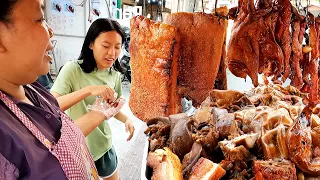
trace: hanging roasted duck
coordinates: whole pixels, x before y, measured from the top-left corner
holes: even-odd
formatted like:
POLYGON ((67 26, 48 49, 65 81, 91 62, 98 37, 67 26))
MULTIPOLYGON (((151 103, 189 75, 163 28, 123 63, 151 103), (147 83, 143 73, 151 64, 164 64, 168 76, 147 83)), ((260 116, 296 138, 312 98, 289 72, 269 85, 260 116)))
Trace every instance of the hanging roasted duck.
MULTIPOLYGON (((283 53, 280 47, 276 42, 274 33, 275 29, 275 25, 277 18, 277 9, 273 8, 269 3, 264 3, 264 1, 260 1, 258 7, 262 7, 260 9, 255 7, 253 0, 245 0, 239 1, 238 8, 238 13, 231 16, 236 17, 228 46, 227 61, 229 70, 235 75, 242 78, 246 78, 247 74, 252 80, 254 86, 258 86, 258 73, 264 73, 268 76, 281 73, 284 59, 283 53)), ((232 14, 235 11, 231 11, 232 14)))

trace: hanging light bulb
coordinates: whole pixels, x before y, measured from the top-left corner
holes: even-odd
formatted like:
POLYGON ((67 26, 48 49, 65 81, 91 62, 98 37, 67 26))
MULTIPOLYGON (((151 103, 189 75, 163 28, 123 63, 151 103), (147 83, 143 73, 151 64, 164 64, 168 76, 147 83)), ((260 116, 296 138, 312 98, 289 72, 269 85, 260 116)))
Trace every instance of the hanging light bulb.
POLYGON ((152 16, 149 14, 147 14, 147 18, 150 18, 152 16))

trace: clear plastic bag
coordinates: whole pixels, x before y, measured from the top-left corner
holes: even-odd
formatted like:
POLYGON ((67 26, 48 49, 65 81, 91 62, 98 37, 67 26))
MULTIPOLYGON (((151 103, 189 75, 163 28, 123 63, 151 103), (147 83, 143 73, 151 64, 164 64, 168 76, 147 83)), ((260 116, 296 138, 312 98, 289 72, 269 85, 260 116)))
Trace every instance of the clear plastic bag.
POLYGON ((114 116, 118 113, 125 103, 125 100, 122 98, 120 98, 116 99, 117 95, 115 92, 115 101, 114 101, 111 103, 109 103, 100 96, 97 96, 95 101, 94 104, 90 105, 87 106, 87 109, 91 111, 97 111, 101 112, 105 115, 107 120, 114 116))

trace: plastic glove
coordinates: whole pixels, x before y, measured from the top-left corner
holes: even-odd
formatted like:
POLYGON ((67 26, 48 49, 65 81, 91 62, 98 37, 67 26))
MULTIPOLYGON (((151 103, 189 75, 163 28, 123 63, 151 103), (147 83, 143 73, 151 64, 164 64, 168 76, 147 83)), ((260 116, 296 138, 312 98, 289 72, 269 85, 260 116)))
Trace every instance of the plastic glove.
POLYGON ((97 95, 95 103, 91 105, 86 106, 88 107, 86 108, 91 111, 97 111, 101 112, 105 115, 107 120, 114 116, 118 113, 125 103, 125 100, 122 98, 120 98, 115 101, 111 103, 107 103, 102 97, 98 96, 97 95))

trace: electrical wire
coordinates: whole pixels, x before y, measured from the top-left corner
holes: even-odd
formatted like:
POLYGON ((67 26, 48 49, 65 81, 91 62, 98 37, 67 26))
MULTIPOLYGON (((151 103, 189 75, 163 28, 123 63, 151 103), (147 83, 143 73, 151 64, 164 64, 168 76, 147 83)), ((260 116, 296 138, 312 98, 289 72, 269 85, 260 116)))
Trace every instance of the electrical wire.
POLYGON ((162 20, 163 17, 162 16, 162 3, 163 5, 162 0, 160 0, 158 1, 157 14, 157 19, 156 17, 157 21, 162 22, 163 18, 162 20))
POLYGON ((112 18, 112 15, 110 11, 110 6, 108 2, 107 1, 109 0, 105 0, 107 7, 108 13, 110 18, 112 18))
POLYGON ((147 12, 146 8, 146 4, 145 0, 143 0, 143 14, 141 15, 146 16, 147 12))
POLYGON ((69 0, 73 5, 78 6, 82 6, 88 1, 86 0, 82 0, 82 2, 81 3, 77 2, 74 1, 76 0, 69 0))
POLYGON ((89 1, 89 9, 88 13, 89 11, 88 16, 88 20, 91 24, 92 19, 91 16, 91 5, 92 5, 90 0, 89 1))

